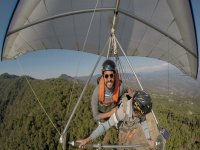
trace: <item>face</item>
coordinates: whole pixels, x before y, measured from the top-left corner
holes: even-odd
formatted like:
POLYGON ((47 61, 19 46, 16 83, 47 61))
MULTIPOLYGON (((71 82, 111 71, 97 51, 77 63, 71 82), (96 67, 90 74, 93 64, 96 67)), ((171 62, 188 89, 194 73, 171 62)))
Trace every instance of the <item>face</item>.
POLYGON ((110 89, 111 88, 114 86, 115 75, 113 71, 105 71, 103 74, 103 76, 106 87, 110 89))
POLYGON ((133 111, 133 117, 142 117, 143 115, 138 111, 133 111))

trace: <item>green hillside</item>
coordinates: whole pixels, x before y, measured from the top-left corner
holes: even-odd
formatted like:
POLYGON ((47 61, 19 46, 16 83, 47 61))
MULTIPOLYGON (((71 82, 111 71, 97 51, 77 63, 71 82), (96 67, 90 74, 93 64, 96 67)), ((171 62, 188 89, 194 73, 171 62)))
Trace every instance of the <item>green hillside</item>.
MULTIPOLYGON (((0 141, 1 149, 5 150, 20 149, 61 149, 59 142, 60 135, 50 122, 40 106, 36 98, 27 83, 24 77, 11 76, 0 75, 0 82, 0 141)), ((170 131, 171 136, 167 144, 167 149, 200 149, 200 120, 199 99, 188 99, 186 98, 181 101, 176 97, 162 97, 152 94, 154 101, 154 110, 162 126, 166 128, 170 131)), ((73 82, 62 79, 36 80, 37 79, 28 78, 38 98, 41 102, 47 112, 59 131, 62 132, 72 110, 83 88, 83 83, 75 83, 73 86, 73 82)), ((97 125, 93 120, 91 113, 90 102, 94 86, 90 84, 71 122, 68 134, 69 140, 76 140, 88 136, 97 125)), ((113 144, 117 144, 117 133, 115 129, 113 129, 103 138, 98 140, 113 144)), ((73 149, 70 146, 69 149, 73 149)))
POLYGON ((168 129, 170 133, 170 138, 167 143, 166 145, 166 149, 169 150, 174 149, 181 150, 179 149, 186 150, 196 150, 200 149, 200 111, 199 98, 194 98, 194 99, 163 96, 163 97, 157 95, 153 95, 154 103, 154 109, 156 113, 162 127, 168 129))

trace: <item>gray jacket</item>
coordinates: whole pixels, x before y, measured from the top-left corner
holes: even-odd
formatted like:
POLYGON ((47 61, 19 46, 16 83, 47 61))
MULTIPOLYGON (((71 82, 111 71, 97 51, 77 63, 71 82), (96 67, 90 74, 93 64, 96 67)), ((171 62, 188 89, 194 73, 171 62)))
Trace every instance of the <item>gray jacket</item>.
MULTIPOLYGON (((124 106, 122 102, 120 105, 120 106, 116 112, 110 117, 108 121, 105 122, 100 124, 92 133, 90 136, 92 140, 93 140, 102 135, 110 128, 113 126, 116 126, 119 122, 124 120, 126 116, 126 114, 124 110, 124 106)), ((135 121, 136 125, 137 123, 141 123, 142 128, 144 132, 146 139, 150 139, 150 135, 148 125, 146 121, 146 118, 141 118, 133 117, 135 118, 131 118, 135 121)))

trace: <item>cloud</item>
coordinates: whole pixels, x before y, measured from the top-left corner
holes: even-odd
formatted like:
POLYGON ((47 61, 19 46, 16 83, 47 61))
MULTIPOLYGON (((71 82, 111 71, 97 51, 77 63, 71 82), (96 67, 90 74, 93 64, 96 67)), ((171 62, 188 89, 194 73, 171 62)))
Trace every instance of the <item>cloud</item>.
POLYGON ((135 68, 135 70, 137 73, 144 72, 142 73, 147 72, 152 72, 164 70, 168 69, 168 63, 161 63, 163 64, 155 65, 149 66, 151 65, 141 67, 135 68))

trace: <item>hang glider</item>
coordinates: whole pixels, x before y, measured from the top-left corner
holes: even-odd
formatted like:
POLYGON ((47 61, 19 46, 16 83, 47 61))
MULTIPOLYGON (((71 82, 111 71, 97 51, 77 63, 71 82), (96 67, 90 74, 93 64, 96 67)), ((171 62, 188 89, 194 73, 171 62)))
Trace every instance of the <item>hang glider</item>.
MULTIPOLYGON (((103 50, 109 37, 114 36, 114 39, 122 51, 117 52, 119 56, 138 56, 156 58, 170 63, 174 65, 184 73, 194 78, 197 78, 198 66, 198 53, 196 36, 191 7, 188 0, 101 0, 97 1, 91 0, 58 0, 34 0, 34 1, 20 0, 17 4, 12 16, 7 33, 5 37, 1 60, 15 59, 19 56, 32 51, 48 49, 63 49, 80 51, 106 56, 108 55, 103 50), (87 44, 85 39, 87 34, 87 44), (92 17, 93 22, 90 21, 92 17)), ((65 137, 70 123, 84 93, 94 71, 93 70, 73 110, 61 137, 65 140, 63 146, 66 147, 65 143, 67 142, 65 137)), ((155 116, 156 124, 159 126, 158 122, 155 116)), ((130 145, 131 148, 138 145, 130 145)), ((89 145, 94 147, 99 145, 89 145)), ((162 143, 158 146, 162 147, 162 143)), ((98 64, 98 60, 95 66, 98 64)))
MULTIPOLYGON (((1 58, 2 60, 13 59, 28 52, 46 49, 64 49, 82 51, 99 55, 101 52, 110 34, 114 12, 116 11, 116 0, 99 0, 97 7, 95 9, 96 1, 90 0, 58 0, 36 0, 32 1, 22 0, 18 2, 10 23, 5 40, 1 58), (82 49, 84 41, 93 12, 95 12, 94 17, 85 47, 82 49)), ((192 13, 190 5, 190 1, 186 0, 121 0, 117 10, 117 17, 115 27, 115 34, 124 49, 127 56, 138 56, 156 58, 170 63, 174 65, 186 74, 194 78, 197 78, 198 66, 198 52, 192 13)))

